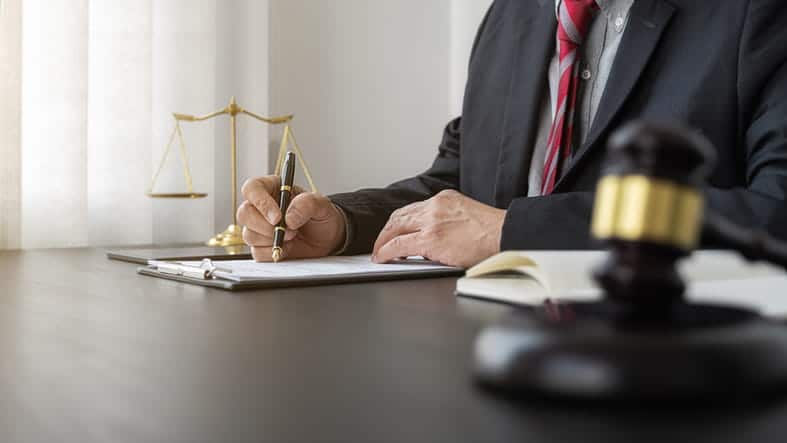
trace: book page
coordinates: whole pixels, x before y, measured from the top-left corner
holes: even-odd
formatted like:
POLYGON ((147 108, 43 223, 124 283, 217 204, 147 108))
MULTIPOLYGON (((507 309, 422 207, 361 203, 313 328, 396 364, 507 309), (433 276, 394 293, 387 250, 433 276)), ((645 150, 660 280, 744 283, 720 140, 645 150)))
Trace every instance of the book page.
MULTIPOLYGON (((501 263, 492 263, 496 266, 479 267, 483 271, 499 272, 506 269, 533 278, 544 286, 548 293, 561 293, 575 291, 589 291, 597 289, 597 285, 593 278, 593 273, 609 258, 609 253, 602 251, 513 251, 501 256, 501 263), (534 262, 535 266, 522 265, 525 258, 534 262)), ((783 270, 773 266, 761 263, 750 263, 735 253, 720 251, 698 251, 687 259, 679 261, 677 265, 680 273, 687 283, 734 280, 783 275, 783 270)), ((471 269, 467 275, 475 275, 471 269)), ((483 278, 484 274, 480 273, 479 277, 483 278)))
POLYGON ((598 251, 573 251, 569 253, 561 251, 528 251, 527 255, 536 263, 539 274, 538 280, 544 283, 549 294, 557 294, 578 291, 592 291, 597 287, 592 277, 592 271, 604 261, 606 254, 598 251))
MULTIPOLYGON (((257 263, 250 260, 213 262, 217 269, 215 273, 216 277, 237 282, 252 280, 275 279, 287 279, 313 277, 328 277, 393 273, 407 273, 434 270, 450 270, 455 268, 430 263, 419 260, 415 260, 391 264, 377 264, 372 262, 370 255, 345 257, 329 257, 314 259, 284 261, 277 263, 257 263)), ((201 262, 180 262, 188 266, 200 266, 201 262)))

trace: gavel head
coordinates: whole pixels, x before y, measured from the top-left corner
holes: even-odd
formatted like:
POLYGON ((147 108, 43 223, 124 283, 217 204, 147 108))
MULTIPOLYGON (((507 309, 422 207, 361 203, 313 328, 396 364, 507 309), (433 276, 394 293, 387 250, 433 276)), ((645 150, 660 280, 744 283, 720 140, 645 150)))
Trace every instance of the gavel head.
POLYGON ((668 304, 682 298, 685 287, 676 270, 676 261, 690 254, 699 244, 705 204, 702 188, 714 162, 714 148, 704 137, 686 128, 634 122, 617 131, 609 141, 605 169, 598 185, 592 225, 592 235, 611 249, 609 261, 594 274, 609 298, 627 303, 642 304, 668 304))

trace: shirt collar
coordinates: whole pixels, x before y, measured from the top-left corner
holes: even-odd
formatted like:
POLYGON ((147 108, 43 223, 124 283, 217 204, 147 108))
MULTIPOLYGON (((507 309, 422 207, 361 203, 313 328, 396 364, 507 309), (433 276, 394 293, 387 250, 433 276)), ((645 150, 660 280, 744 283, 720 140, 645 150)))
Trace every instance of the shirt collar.
MULTIPOLYGON (((631 7, 635 0, 596 0, 596 2, 599 6, 602 12, 609 16, 612 12, 623 12, 626 16, 628 11, 631 7)), ((555 11, 556 17, 559 17, 559 9, 561 4, 563 0, 555 0, 555 11)))
MULTIPOLYGON (((614 0, 596 0, 596 2, 599 6, 602 11, 606 11, 610 5, 610 3, 614 3, 614 0)), ((562 2, 562 0, 555 0, 555 8, 556 16, 559 16, 559 8, 562 2)))

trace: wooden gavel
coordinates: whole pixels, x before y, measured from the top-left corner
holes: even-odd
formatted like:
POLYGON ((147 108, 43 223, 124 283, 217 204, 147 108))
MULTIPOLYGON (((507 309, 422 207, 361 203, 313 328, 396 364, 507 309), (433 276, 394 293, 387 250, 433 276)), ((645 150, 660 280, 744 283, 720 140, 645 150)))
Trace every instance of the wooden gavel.
POLYGON ((702 135, 685 128, 633 122, 610 137, 605 168, 597 188, 591 234, 609 249, 608 259, 593 274, 604 294, 603 300, 593 303, 564 303, 543 308, 521 309, 503 321, 484 330, 476 342, 475 375, 482 386, 510 394, 537 394, 586 400, 670 400, 714 397, 732 399, 770 393, 787 386, 787 327, 746 309, 689 303, 684 298, 686 285, 677 270, 677 262, 697 249, 703 236, 728 249, 737 250, 748 258, 787 265, 787 248, 764 233, 738 227, 706 208, 703 188, 714 163, 714 148, 702 135), (553 315, 558 308, 569 315, 553 315))

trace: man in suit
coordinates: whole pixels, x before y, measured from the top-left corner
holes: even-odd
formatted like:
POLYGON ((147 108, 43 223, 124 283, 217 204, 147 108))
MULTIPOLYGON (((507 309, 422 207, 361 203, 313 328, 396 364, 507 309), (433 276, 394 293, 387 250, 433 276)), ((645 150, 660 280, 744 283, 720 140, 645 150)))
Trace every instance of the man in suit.
MULTIPOLYGON (((383 189, 372 189, 327 197, 301 192, 293 201, 285 220, 289 228, 284 253, 289 258, 322 256, 337 253, 355 254, 373 251, 375 261, 384 262, 401 256, 422 255, 450 265, 470 266, 504 249, 581 249, 590 247, 589 226, 596 183, 600 175, 606 139, 614 129, 633 119, 681 123, 699 130, 715 145, 719 161, 705 189, 709 208, 744 226, 763 228, 782 238, 787 237, 785 197, 787 193, 787 11, 782 0, 496 0, 484 19, 473 49, 462 117, 447 124, 436 160, 427 172, 383 189)), ((278 178, 265 177, 248 181, 243 190, 246 200, 237 212, 246 238, 257 260, 269 260, 273 226, 282 217, 272 196, 277 192, 278 178)))

